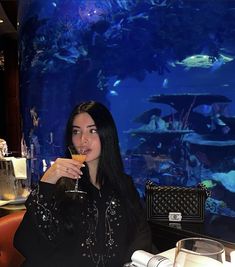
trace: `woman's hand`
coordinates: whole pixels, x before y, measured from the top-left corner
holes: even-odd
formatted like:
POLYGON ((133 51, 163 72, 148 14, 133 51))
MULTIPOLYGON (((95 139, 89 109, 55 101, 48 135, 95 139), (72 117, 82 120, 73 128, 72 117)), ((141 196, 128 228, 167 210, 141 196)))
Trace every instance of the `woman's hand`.
POLYGON ((41 179, 41 181, 49 183, 54 184, 62 177, 67 177, 72 179, 76 179, 81 177, 79 176, 82 175, 82 171, 79 169, 82 167, 84 167, 84 164, 72 159, 62 158, 57 158, 55 162, 52 165, 44 174, 41 179))

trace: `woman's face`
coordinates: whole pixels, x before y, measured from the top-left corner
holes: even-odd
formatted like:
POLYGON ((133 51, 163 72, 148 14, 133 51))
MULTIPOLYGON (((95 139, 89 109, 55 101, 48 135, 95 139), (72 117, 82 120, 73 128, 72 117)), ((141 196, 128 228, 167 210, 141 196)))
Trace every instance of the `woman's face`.
POLYGON ((84 149, 86 156, 86 160, 87 164, 92 163, 98 163, 101 151, 101 144, 100 140, 95 123, 91 117, 88 113, 84 112, 84 113, 79 114, 74 117, 72 128, 72 142, 75 147, 81 147, 84 149))

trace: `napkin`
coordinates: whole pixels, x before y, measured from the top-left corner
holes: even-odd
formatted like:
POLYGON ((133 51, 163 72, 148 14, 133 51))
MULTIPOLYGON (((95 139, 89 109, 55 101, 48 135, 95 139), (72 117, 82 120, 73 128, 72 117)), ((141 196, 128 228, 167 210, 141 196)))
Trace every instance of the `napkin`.
POLYGON ((141 250, 138 250, 134 252, 131 258, 132 262, 133 265, 139 267, 154 267, 156 266, 169 267, 173 266, 173 263, 167 258, 163 256, 159 255, 154 255, 145 251, 141 250))
POLYGON ((231 262, 232 263, 235 265, 235 250, 233 252, 232 250, 230 254, 231 262))
POLYGON ((148 263, 150 260, 154 255, 151 254, 145 251, 141 250, 138 250, 134 252, 131 258, 132 262, 135 266, 142 267, 146 267, 148 263))
POLYGON ((14 173, 15 177, 18 179, 27 179, 27 171, 26 162, 26 158, 20 158, 10 157, 6 157, 3 159, 10 160, 11 160, 13 165, 14 173))

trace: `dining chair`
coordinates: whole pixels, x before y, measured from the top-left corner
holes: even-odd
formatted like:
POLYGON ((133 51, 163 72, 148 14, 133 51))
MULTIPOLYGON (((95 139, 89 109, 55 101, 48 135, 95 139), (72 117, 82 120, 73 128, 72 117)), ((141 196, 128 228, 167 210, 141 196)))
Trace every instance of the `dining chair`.
POLYGON ((0 217, 0 266, 3 267, 19 267, 25 258, 14 248, 13 243, 14 236, 17 229, 24 216, 25 210, 21 210, 21 211, 14 212, 8 215, 2 216, 4 217, 0 217))

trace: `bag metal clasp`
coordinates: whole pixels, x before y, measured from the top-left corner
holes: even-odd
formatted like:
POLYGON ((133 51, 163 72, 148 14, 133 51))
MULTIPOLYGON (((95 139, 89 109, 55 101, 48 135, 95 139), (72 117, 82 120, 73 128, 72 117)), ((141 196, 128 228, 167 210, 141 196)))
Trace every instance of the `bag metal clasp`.
POLYGON ((168 219, 169 217, 169 221, 180 222, 182 220, 182 216, 181 212, 169 212, 168 219))

